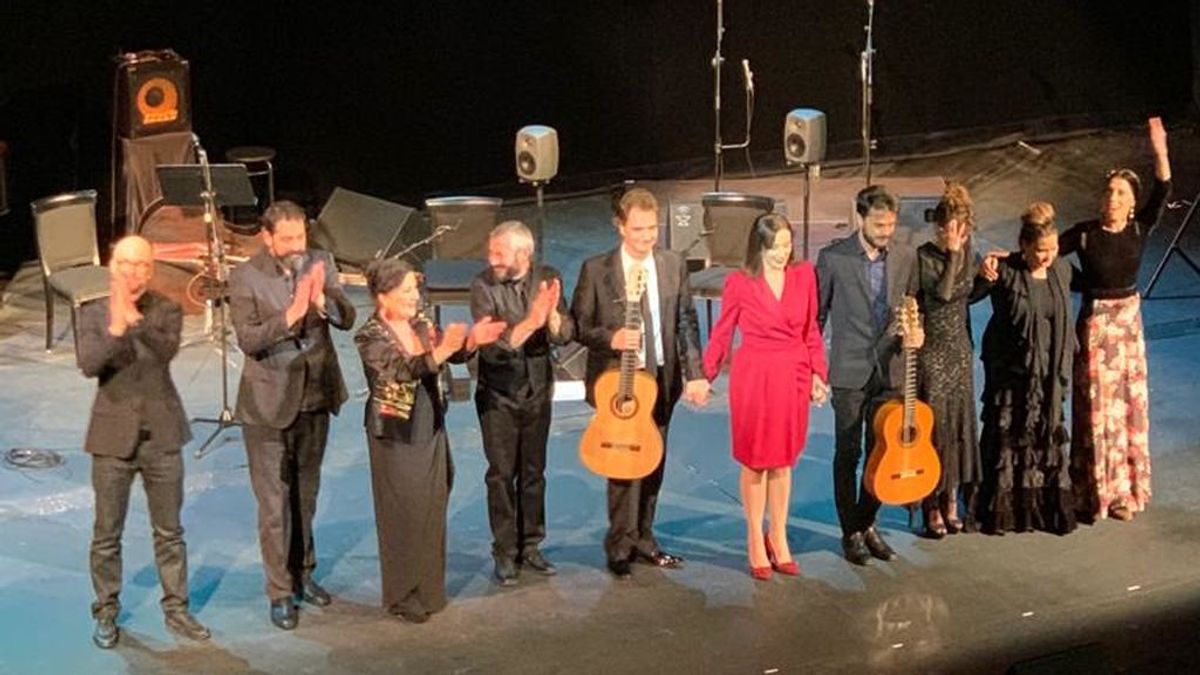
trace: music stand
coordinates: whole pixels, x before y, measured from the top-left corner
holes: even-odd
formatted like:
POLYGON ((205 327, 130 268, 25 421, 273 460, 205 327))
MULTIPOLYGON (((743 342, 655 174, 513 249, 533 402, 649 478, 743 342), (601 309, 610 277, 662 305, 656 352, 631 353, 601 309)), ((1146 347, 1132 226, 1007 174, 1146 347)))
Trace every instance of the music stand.
POLYGON ((197 417, 192 419, 193 424, 199 422, 215 424, 217 426, 195 453, 197 459, 204 457, 215 439, 226 429, 237 425, 229 404, 228 381, 228 345, 226 333, 227 313, 224 288, 226 281, 224 247, 215 221, 218 206, 254 206, 257 202, 244 164, 209 165, 205 151, 197 144, 197 153, 200 163, 192 165, 159 165, 156 169, 163 195, 164 203, 182 206, 204 206, 210 261, 214 268, 217 297, 221 298, 217 327, 221 365, 222 407, 216 418, 197 417))
MULTIPOLYGON (((1173 254, 1178 254, 1182 259, 1196 274, 1200 276, 1200 266, 1188 256, 1180 244, 1180 240, 1195 216, 1200 196, 1200 193, 1193 200, 1183 220, 1169 244, 1166 252, 1157 265, 1145 290, 1142 294, 1143 299, 1149 300, 1152 292, 1167 264, 1173 254)), ((1194 294, 1187 296, 1176 296, 1171 299, 1195 298, 1194 294)))

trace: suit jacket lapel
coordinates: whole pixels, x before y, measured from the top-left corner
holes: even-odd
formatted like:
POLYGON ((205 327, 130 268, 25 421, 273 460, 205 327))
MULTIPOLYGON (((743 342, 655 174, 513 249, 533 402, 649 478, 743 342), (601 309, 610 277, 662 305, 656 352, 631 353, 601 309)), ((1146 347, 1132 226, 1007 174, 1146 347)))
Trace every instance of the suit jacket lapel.
POLYGON ((624 301, 626 297, 625 282, 625 277, 621 257, 620 249, 618 246, 609 257, 607 263, 608 278, 607 282, 614 300, 624 301))
POLYGON ((861 286, 863 293, 863 297, 867 298, 868 311, 873 297, 871 291, 870 284, 867 273, 866 258, 861 242, 859 241, 860 235, 856 233, 851 238, 847 240, 849 245, 849 254, 848 259, 853 268, 853 273, 861 286))

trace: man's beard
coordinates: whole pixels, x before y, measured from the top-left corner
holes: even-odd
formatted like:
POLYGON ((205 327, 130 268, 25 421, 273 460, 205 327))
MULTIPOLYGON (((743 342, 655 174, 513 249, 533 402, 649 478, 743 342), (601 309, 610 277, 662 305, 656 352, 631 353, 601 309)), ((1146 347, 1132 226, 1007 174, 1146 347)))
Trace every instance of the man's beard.
POLYGON ((506 281, 517 278, 520 274, 520 272, 517 268, 509 266, 493 266, 493 273, 497 280, 502 281, 506 281))
POLYGON ((863 237, 866 242, 874 248, 881 251, 886 250, 889 239, 884 237, 882 245, 879 243, 879 239, 871 235, 864 231, 863 233, 863 237))

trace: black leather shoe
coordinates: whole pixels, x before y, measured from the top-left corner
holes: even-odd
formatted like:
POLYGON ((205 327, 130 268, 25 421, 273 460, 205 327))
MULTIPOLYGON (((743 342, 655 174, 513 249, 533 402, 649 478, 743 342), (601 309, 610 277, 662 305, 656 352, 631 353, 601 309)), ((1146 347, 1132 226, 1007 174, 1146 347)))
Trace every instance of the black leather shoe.
POLYGON ((295 605, 291 598, 286 598, 279 600, 271 601, 270 606, 270 620, 274 625, 283 630, 292 630, 298 625, 298 613, 295 605))
POLYGON ((101 649, 110 649, 116 646, 119 639, 119 629, 115 622, 115 617, 101 617, 96 619, 94 631, 92 637, 94 644, 101 649))
POLYGON ((648 555, 638 552, 636 555, 635 560, 640 563, 647 564, 666 569, 678 569, 683 567, 685 562, 682 557, 669 554, 660 550, 648 555))
POLYGON ((887 561, 893 561, 897 556, 895 552, 883 539, 874 526, 870 526, 863 534, 864 543, 872 556, 880 560, 887 561))
POLYGON ((326 590, 310 577, 306 577, 301 583, 300 588, 297 594, 303 601, 316 606, 323 607, 330 605, 332 601, 332 597, 326 590))
POLYGON ((608 560, 607 567, 611 574, 618 580, 624 581, 631 578, 631 570, 630 563, 626 560, 608 560))
POLYGON ((510 558, 506 556, 496 556, 493 574, 494 579, 497 584, 503 586, 512 586, 518 584, 518 571, 514 561, 510 558))
POLYGON ((543 575, 550 576, 555 575, 557 572, 555 565, 545 558, 539 549, 533 548, 526 550, 521 557, 521 562, 522 566, 526 566, 543 575))
POLYGON ((180 636, 191 640, 202 641, 209 639, 211 635, 209 629, 199 622, 193 615, 186 611, 178 611, 165 614, 165 624, 169 630, 180 636))
POLYGON ((855 565, 864 566, 868 564, 871 557, 871 553, 866 546, 864 542, 864 534, 860 532, 855 532, 843 537, 842 544, 845 559, 855 565))

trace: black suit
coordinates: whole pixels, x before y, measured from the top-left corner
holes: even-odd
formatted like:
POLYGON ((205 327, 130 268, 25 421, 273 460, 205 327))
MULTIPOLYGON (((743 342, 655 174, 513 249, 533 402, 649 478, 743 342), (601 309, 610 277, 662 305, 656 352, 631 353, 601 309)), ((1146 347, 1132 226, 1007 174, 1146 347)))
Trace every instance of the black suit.
POLYGON ((820 251, 817 266, 819 293, 818 321, 831 344, 829 374, 835 420, 834 492, 839 520, 844 535, 863 531, 873 525, 880 503, 862 484, 857 470, 864 455, 864 425, 867 453, 873 445, 872 420, 874 412, 882 402, 897 396, 903 379, 901 340, 888 332, 892 312, 905 295, 916 295, 919 285, 915 251, 905 244, 894 242, 888 248, 885 261, 886 277, 887 320, 881 327, 872 312, 872 295, 866 267, 867 258, 858 232, 836 241, 820 251))
MULTIPOLYGON (((658 393, 653 417, 662 432, 665 447, 670 418, 686 381, 704 379, 697 317, 684 260, 678 253, 656 249, 653 254, 658 285, 660 325, 654 327, 661 337, 663 365, 656 369, 658 393)), ((619 365, 620 353, 611 349, 612 336, 625 324, 625 277, 620 248, 589 259, 583 263, 573 297, 572 312, 576 322, 577 340, 589 348, 585 379, 588 401, 594 405, 594 385, 601 372, 619 365)), ((649 556, 659 551, 652 528, 665 463, 665 459, 654 472, 640 480, 610 480, 608 486, 608 506, 610 527, 604 544, 610 562, 627 559, 636 551, 649 556)))
POLYGON ((488 512, 495 556, 514 559, 523 551, 536 548, 545 537, 544 474, 554 381, 552 344, 564 345, 573 337, 574 325, 562 297, 556 309, 562 318, 559 332, 552 335, 545 326, 533 332, 520 347, 514 348, 509 342, 513 328, 526 317, 541 280, 560 277, 556 269, 543 266, 518 280, 498 281, 489 267, 474 278, 471 289, 471 312, 476 321, 487 315, 510 325, 498 342, 478 348, 478 383, 475 398, 488 465, 485 478, 488 494, 488 512))
POLYGON ((293 298, 291 274, 266 248, 232 271, 229 285, 231 317, 245 359, 235 414, 243 424, 251 481, 258 504, 258 530, 267 579, 266 592, 272 601, 291 597, 303 575, 309 575, 316 566, 312 529, 330 413, 336 414, 347 396, 328 325, 347 330, 353 325, 356 312, 341 288, 332 256, 323 251, 309 250, 309 259, 324 261, 326 306, 324 315, 313 308, 291 328, 286 325, 285 313, 293 298))
POLYGON ((180 449, 191 437, 182 404, 168 369, 180 345, 182 314, 179 304, 148 290, 135 301, 143 318, 118 338, 109 334, 109 302, 101 300, 81 307, 77 361, 85 376, 99 378, 84 447, 92 456, 92 483, 95 495, 95 522, 90 554, 91 576, 96 595, 92 608, 94 617, 116 617, 120 610, 119 597, 122 576, 121 541, 133 477, 141 473, 153 532, 156 564, 164 593, 161 603, 165 612, 185 611, 188 607, 186 550, 180 518, 183 493, 183 464, 180 449))

